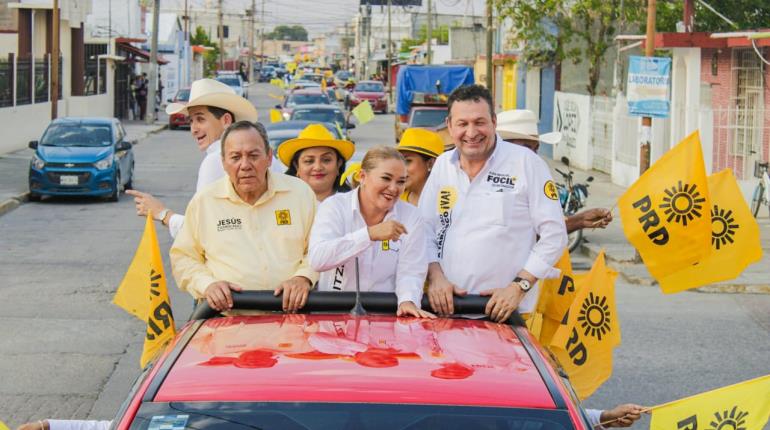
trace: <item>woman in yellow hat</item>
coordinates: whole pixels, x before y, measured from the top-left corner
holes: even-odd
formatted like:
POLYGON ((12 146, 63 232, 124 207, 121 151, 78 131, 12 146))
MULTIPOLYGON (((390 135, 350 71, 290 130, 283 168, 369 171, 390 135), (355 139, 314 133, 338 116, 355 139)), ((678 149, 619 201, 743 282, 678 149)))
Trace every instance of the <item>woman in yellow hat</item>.
POLYGON ((324 125, 318 124, 310 124, 302 131, 297 138, 288 140, 278 146, 277 155, 280 161, 288 167, 286 174, 300 178, 308 184, 314 191, 319 202, 334 194, 338 191, 348 191, 347 187, 340 183, 340 178, 345 169, 345 163, 354 153, 355 147, 351 141, 336 139, 324 125))
POLYGON ((420 128, 410 128, 405 131, 396 149, 400 151, 405 158, 407 167, 407 180, 405 190, 400 199, 416 206, 423 188, 427 180, 433 165, 436 159, 444 150, 444 144, 443 140, 439 134, 432 131, 420 128))

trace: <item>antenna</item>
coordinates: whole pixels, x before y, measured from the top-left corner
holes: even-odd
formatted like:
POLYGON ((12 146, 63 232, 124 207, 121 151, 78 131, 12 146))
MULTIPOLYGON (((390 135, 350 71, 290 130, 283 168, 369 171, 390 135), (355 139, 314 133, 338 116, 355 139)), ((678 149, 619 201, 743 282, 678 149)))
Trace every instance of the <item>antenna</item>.
POLYGON ((355 285, 356 287, 355 302, 354 306, 349 313, 353 316, 363 316, 367 314, 361 303, 360 296, 360 286, 359 271, 359 267, 358 257, 355 258, 355 285))

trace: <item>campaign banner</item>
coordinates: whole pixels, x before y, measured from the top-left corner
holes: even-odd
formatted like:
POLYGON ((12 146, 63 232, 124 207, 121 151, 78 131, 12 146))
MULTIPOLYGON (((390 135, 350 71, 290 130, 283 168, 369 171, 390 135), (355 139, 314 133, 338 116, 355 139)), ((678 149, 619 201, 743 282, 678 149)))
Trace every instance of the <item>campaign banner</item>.
POLYGON ((644 116, 660 118, 668 118, 670 110, 670 94, 671 66, 672 62, 670 58, 651 57, 631 56, 628 70, 627 95, 629 114, 633 116, 644 116))

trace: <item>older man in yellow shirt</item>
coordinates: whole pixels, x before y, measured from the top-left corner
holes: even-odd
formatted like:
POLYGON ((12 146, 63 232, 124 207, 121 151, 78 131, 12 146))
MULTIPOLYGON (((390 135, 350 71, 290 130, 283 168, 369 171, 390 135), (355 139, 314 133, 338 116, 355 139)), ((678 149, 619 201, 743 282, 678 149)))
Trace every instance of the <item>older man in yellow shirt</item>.
POLYGON ((170 251, 173 274, 180 288, 191 293, 197 299, 206 299, 211 307, 222 312, 232 308, 232 291, 253 290, 274 290, 275 295, 283 294, 283 310, 291 313, 304 306, 308 293, 319 276, 308 266, 307 255, 308 240, 315 212, 316 202, 315 195, 309 186, 297 178, 269 171, 272 155, 264 128, 243 120, 232 125, 224 133, 221 141, 223 166, 227 175, 198 192, 189 203, 185 216, 185 222, 170 251))

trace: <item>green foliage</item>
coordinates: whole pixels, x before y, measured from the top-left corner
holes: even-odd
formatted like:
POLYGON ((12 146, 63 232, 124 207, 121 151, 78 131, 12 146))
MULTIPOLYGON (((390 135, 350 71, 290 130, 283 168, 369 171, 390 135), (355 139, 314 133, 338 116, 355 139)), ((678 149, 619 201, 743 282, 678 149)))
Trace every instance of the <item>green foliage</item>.
MULTIPOLYGON (((696 1, 695 6, 695 31, 714 32, 724 32, 740 30, 754 30, 767 28, 770 23, 770 3, 766 0, 710 0, 706 2, 726 17, 737 24, 737 28, 732 26, 696 1)), ((683 0, 674 2, 658 2, 657 11, 656 27, 658 31, 676 31, 675 23, 682 20, 683 12, 683 0)))
POLYGON ((407 53, 411 52, 412 47, 419 45, 425 42, 425 40, 423 39, 416 39, 406 38, 401 40, 400 50, 399 52, 403 53, 407 53))
POLYGON ((210 77, 213 76, 217 68, 219 53, 219 48, 211 41, 209 36, 205 31, 202 26, 196 26, 195 33, 190 36, 190 41, 191 45, 200 45, 212 48, 214 50, 208 50, 203 54, 204 64, 204 76, 210 77))
MULTIPOLYGON (((443 25, 436 28, 431 29, 432 38, 435 39, 437 44, 442 45, 448 44, 449 40, 449 26, 443 25)), ((424 43, 427 38, 427 26, 423 24, 418 31, 418 40, 420 40, 419 44, 424 43)))
POLYGON ((273 32, 267 34, 267 38, 277 40, 302 41, 308 41, 308 33, 306 29, 302 26, 298 25, 291 26, 285 25, 279 25, 274 28, 273 32))

